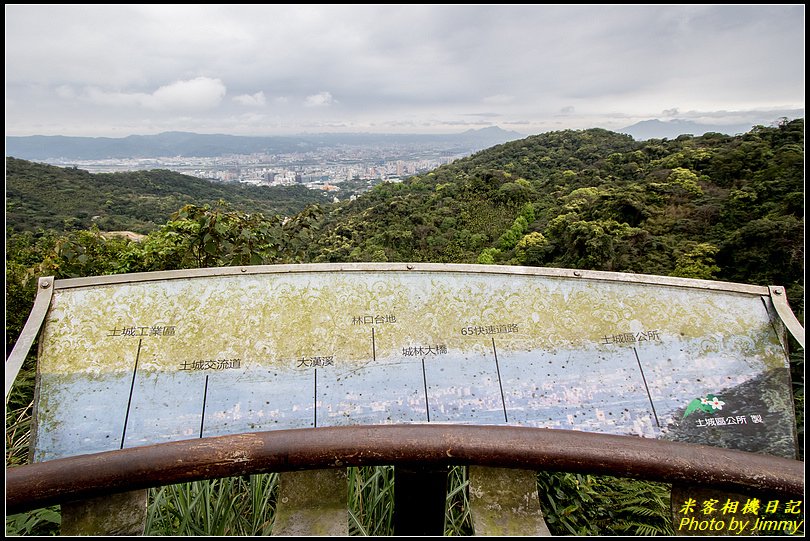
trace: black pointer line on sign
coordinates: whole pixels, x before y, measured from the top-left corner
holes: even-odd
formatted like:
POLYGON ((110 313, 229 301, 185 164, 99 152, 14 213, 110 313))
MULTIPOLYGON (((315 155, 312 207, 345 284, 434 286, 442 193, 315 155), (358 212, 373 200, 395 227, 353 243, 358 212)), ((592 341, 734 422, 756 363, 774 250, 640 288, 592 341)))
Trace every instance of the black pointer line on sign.
POLYGON ((425 401, 427 420, 428 424, 430 421, 429 407, 428 396, 428 392, 426 380, 425 362, 424 357, 421 360, 423 376, 423 381, 425 393, 425 401))
POLYGON ((495 359, 496 369, 500 391, 505 422, 508 423, 508 419, 506 410, 505 401, 503 390, 501 377, 499 367, 499 363, 495 344, 494 337, 492 337, 492 343, 493 351, 495 359))
POLYGON ((132 397, 134 388, 134 384, 137 370, 142 343, 142 339, 139 340, 136 356, 135 364, 132 377, 131 384, 124 424, 121 441, 120 449, 123 449, 125 440, 126 430, 127 430, 128 418, 130 413, 132 397))
POLYGON ((317 367, 314 370, 314 392, 313 390, 314 413, 313 426, 317 428, 317 367))
POLYGON ((656 424, 660 429, 661 427, 653 402, 647 382, 643 370, 637 350, 634 346, 633 350, 641 373, 644 384, 656 423, 656 424))
POLYGON ((209 377, 210 376, 206 375, 203 400, 201 417, 200 430, 200 438, 204 437, 203 436, 203 431, 205 415, 205 409, 207 398, 207 393, 209 377))

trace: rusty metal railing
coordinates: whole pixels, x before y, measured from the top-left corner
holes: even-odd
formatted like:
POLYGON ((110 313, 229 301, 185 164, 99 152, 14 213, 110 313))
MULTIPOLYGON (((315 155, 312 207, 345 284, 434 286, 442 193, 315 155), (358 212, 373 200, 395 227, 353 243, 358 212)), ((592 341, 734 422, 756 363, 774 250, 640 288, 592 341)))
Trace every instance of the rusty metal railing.
POLYGON ((108 494, 190 481, 259 473, 375 465, 419 464, 426 465, 473 465, 600 474, 665 482, 686 483, 746 493, 779 494, 795 497, 804 494, 804 462, 772 456, 685 443, 563 430, 521 427, 421 424, 336 427, 272 431, 187 440, 77 456, 10 468, 6 472, 6 513, 14 513, 55 504, 108 494))

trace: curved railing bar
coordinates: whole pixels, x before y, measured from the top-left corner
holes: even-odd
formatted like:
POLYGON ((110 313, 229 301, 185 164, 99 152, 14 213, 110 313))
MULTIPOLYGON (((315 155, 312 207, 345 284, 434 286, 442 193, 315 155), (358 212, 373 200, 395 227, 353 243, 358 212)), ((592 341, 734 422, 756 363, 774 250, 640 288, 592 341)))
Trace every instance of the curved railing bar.
POLYGON ((803 462, 766 455, 686 443, 564 430, 521 427, 417 424, 337 427, 268 431, 172 442, 58 459, 6 469, 6 513, 14 513, 68 501, 81 500, 106 494, 190 481, 256 473, 391 464, 454 465, 478 465, 601 474, 663 482, 678 482, 748 493, 778 494, 799 497, 804 493, 803 462))

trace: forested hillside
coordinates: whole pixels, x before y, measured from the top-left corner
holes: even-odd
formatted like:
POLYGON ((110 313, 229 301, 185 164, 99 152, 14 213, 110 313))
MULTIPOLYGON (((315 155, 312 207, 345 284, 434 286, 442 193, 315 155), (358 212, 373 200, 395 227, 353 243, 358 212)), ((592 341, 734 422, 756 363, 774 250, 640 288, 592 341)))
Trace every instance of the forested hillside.
POLYGON ((307 205, 327 201, 322 192, 312 191, 302 186, 276 187, 264 187, 236 184, 220 184, 166 170, 93 174, 77 168, 63 168, 11 158, 6 158, 6 226, 16 231, 35 231, 40 228, 61 230, 66 229, 88 229, 94 223, 101 231, 126 230, 147 233, 166 221, 172 213, 188 203, 213 204, 222 199, 232 204, 235 209, 272 215, 293 215, 303 210, 307 205))
POLYGON ((657 274, 787 286, 792 303, 800 305, 803 294, 804 230, 804 170, 803 141, 804 122, 800 119, 770 128, 759 127, 742 136, 710 135, 638 142, 626 136, 599 129, 547 133, 500 145, 403 183, 380 185, 356 201, 331 207, 323 220, 311 256, 314 261, 422 261, 515 264, 657 274))

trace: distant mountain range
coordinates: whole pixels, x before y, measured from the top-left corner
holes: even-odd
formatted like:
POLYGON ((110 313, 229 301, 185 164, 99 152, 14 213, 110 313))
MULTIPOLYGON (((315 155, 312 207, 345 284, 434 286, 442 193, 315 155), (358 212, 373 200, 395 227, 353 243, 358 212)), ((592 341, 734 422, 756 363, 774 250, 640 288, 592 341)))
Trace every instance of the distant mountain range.
POLYGON ((395 144, 429 145, 439 150, 463 152, 473 152, 499 144, 526 137, 522 134, 493 126, 456 134, 427 135, 413 134, 323 134, 292 136, 269 136, 263 137, 216 134, 200 134, 185 132, 166 132, 155 135, 133 135, 121 138, 53 136, 6 136, 6 155, 23 159, 44 161, 57 159, 94 160, 113 158, 153 158, 179 156, 213 157, 234 154, 305 152, 323 148, 352 145, 395 144))
POLYGON ((753 126, 752 124, 716 125, 698 123, 693 121, 678 119, 667 121, 653 119, 639 122, 630 126, 615 131, 631 135, 635 140, 662 139, 676 139, 679 135, 688 134, 699 136, 712 132, 733 135, 749 132, 753 126))

